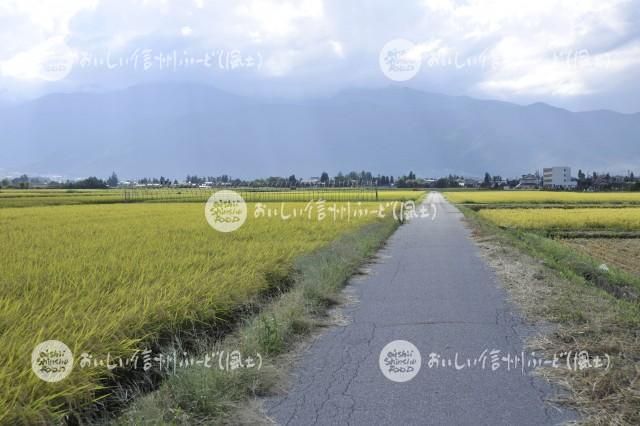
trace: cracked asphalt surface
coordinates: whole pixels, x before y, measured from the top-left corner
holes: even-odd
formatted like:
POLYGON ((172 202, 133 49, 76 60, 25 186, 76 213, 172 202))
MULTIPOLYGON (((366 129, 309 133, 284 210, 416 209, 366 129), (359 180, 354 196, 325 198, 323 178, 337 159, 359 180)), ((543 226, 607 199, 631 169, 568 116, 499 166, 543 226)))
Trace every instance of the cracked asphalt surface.
POLYGON ((491 370, 490 355, 485 368, 428 367, 429 354, 435 352, 448 359, 459 353, 459 364, 479 357, 484 350, 500 349, 500 356, 521 354, 524 337, 537 331, 524 323, 508 302, 493 273, 480 257, 467 229, 463 226, 461 213, 437 193, 431 193, 426 201, 437 206, 436 220, 416 218, 399 228, 371 266, 371 273, 350 283, 347 289, 358 301, 341 309, 348 320, 345 325, 333 327, 316 339, 292 369, 293 383, 289 393, 281 398, 267 401, 265 405, 266 414, 277 423, 285 425, 476 424, 544 425, 561 423, 574 418, 573 413, 551 405, 544 400, 555 392, 547 383, 517 369, 507 371, 505 362, 496 372, 491 370), (402 383, 393 382, 383 375, 378 364, 380 352, 387 343, 398 339, 412 342, 422 354, 422 368, 412 380, 402 383))

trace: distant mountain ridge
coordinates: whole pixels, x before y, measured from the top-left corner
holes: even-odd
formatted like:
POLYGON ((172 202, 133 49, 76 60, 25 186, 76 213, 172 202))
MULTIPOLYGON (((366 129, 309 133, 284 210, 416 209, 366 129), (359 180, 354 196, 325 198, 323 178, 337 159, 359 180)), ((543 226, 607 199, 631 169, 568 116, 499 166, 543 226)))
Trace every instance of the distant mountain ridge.
POLYGON ((412 170, 422 176, 437 176, 450 173, 480 176, 486 171, 507 176, 515 176, 553 165, 569 165, 575 169, 609 171, 638 170, 640 163, 640 114, 625 114, 608 111, 573 112, 539 103, 523 106, 501 101, 479 100, 463 96, 449 96, 396 87, 381 89, 349 89, 329 98, 304 101, 266 100, 233 95, 205 85, 176 83, 138 86, 102 94, 87 93, 53 94, 15 106, 0 109, 0 171, 73 176, 107 176, 113 169, 122 177, 160 176, 181 177, 187 174, 229 175, 248 178, 295 173, 302 176, 319 175, 321 171, 367 170, 396 175, 412 170))

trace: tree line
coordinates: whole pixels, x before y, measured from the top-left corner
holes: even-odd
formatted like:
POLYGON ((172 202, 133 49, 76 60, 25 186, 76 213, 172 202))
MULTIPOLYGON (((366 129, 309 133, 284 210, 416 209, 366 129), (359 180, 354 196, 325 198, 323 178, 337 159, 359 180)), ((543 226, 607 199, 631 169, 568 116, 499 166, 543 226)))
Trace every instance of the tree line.
MULTIPOLYGON (((41 177, 30 177, 24 174, 16 178, 5 178, 0 181, 0 188, 12 188, 25 189, 35 187, 66 189, 103 189, 136 184, 140 185, 166 187, 188 187, 205 185, 210 186, 297 188, 298 187, 328 187, 332 188, 369 186, 407 188, 444 188, 475 187, 486 189, 502 189, 506 187, 514 187, 519 183, 519 179, 504 179, 500 176, 486 172, 482 180, 476 180, 453 174, 435 179, 420 178, 412 171, 400 176, 374 174, 368 171, 353 171, 346 173, 338 172, 333 178, 324 170, 318 178, 302 179, 293 174, 286 177, 274 176, 249 180, 245 179, 233 178, 229 175, 209 176, 187 175, 182 182, 162 176, 157 177, 146 177, 133 181, 121 182, 115 172, 105 179, 93 176, 75 181, 67 180, 63 182, 41 177)), ((621 190, 640 191, 640 182, 631 171, 625 176, 612 176, 608 173, 604 174, 586 174, 579 170, 577 180, 577 190, 584 191, 590 190, 605 191, 621 190)))

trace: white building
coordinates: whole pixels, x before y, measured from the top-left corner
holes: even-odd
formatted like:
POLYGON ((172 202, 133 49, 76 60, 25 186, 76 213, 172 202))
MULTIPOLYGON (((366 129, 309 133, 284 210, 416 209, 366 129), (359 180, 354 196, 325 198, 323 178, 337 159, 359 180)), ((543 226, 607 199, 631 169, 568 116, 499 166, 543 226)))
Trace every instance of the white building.
POLYGON ((304 186, 316 186, 325 184, 323 183, 322 183, 319 177, 311 177, 307 179, 301 179, 300 183, 304 186))
POLYGON ((553 188, 562 189, 574 188, 577 186, 577 182, 573 181, 571 177, 571 167, 561 166, 563 167, 559 167, 543 168, 543 187, 546 188, 555 189, 553 188))
POLYGON ((515 187, 518 189, 538 189, 540 181, 539 177, 533 174, 525 174, 527 175, 522 175, 522 177, 519 181, 518 185, 515 187))

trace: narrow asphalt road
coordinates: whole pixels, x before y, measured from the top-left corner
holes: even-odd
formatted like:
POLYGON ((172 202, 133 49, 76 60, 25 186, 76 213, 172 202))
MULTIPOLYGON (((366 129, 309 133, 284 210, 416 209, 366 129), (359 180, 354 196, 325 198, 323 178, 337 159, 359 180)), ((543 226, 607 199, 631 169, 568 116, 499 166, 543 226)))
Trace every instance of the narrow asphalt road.
MULTIPOLYGON (((346 325, 333 327, 314 341, 296 365, 292 366, 293 384, 288 394, 282 398, 267 401, 265 408, 268 416, 279 424, 293 425, 464 424, 487 424, 532 425, 556 424, 572 418, 572 413, 551 406, 543 400, 554 392, 546 383, 527 374, 533 368, 522 366, 533 360, 529 353, 525 353, 525 362, 516 365, 515 356, 522 357, 522 339, 534 330, 524 324, 510 305, 490 268, 482 261, 458 210, 435 192, 426 199, 437 206, 436 220, 417 218, 404 225, 393 235, 364 279, 354 279, 347 290, 359 301, 342 309, 348 320, 346 325), (379 363, 381 352, 386 345, 395 340, 409 341, 421 354, 420 369, 413 363, 414 377, 406 382, 392 381, 383 374, 379 363), (432 352, 441 356, 437 365, 432 361, 432 352), (495 354, 499 367, 494 371, 495 354)), ((417 360, 416 354, 411 352, 411 357, 398 359, 417 360)), ((391 377, 406 377, 400 373, 391 377)))

